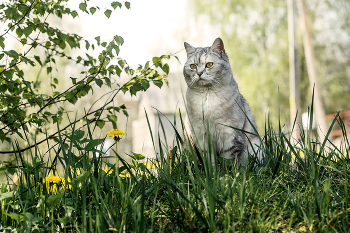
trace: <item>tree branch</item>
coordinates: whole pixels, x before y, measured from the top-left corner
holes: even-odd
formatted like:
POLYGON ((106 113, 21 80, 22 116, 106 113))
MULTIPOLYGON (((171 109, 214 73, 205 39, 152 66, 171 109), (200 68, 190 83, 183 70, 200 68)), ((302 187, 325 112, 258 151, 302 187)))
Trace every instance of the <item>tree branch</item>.
POLYGON ((32 4, 31 4, 26 12, 19 21, 18 20, 15 24, 8 28, 7 32, 6 30, 1 36, 0 34, 0 38, 7 34, 12 28, 20 23, 26 16, 31 10, 34 3, 37 2, 35 6, 40 2, 38 1, 36 1, 34 0, 32 4))
MULTIPOLYGON (((100 108, 85 115, 77 120, 76 120, 64 127, 65 128, 60 129, 60 131, 63 131, 70 127, 72 125, 78 122, 83 119, 87 116, 89 116, 103 109, 112 102, 113 102, 115 97, 124 86, 125 84, 122 86, 121 86, 113 96, 111 100, 106 103, 101 107, 100 108)), ((8 151, 0 151, 0 154, 10 154, 18 152, 23 152, 36 146, 52 138, 56 137, 56 136, 58 133, 58 131, 40 141, 35 144, 29 146, 20 150, 8 151)), ((88 124, 84 124, 84 125, 78 128, 79 129, 87 125, 88 124)), ((93 120, 92 122, 94 122, 93 120)))

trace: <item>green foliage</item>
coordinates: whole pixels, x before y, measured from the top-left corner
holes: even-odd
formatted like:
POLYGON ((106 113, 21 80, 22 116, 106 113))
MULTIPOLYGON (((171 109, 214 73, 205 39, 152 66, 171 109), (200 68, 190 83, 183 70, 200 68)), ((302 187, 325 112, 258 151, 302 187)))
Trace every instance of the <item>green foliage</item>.
MULTIPOLYGON (((167 147, 159 140, 159 160, 150 160, 143 162, 144 156, 137 153, 130 154, 131 161, 127 162, 118 156, 119 167, 106 161, 100 156, 96 156, 95 146, 104 144, 104 139, 95 138, 91 136, 96 128, 93 124, 87 126, 87 133, 82 130, 76 130, 73 123, 70 134, 60 134, 58 148, 48 147, 46 151, 39 151, 35 146, 34 153, 39 156, 34 157, 31 153, 22 153, 16 147, 16 160, 21 161, 17 166, 21 169, 16 169, 17 179, 14 185, 9 186, 4 181, 0 188, 0 231, 9 232, 14 229, 20 232, 32 231, 43 232, 51 230, 56 231, 104 232, 109 231, 142 232, 306 232, 347 232, 349 223, 349 142, 343 134, 347 148, 339 148, 332 146, 326 148, 315 142, 304 140, 309 137, 307 130, 301 133, 297 146, 292 145, 290 139, 279 129, 275 130, 267 120, 262 147, 264 156, 263 161, 257 161, 255 155, 251 155, 248 166, 239 166, 236 162, 212 157, 214 150, 204 151, 198 154, 193 147, 183 147, 181 133, 176 131, 173 145, 167 147), (49 191, 43 179, 50 174, 61 177, 62 182, 55 184, 55 191, 49 191), (42 154, 51 154, 50 158, 45 160, 42 154), (56 161, 60 161, 64 169, 60 169, 56 161), (34 170, 28 173, 22 169, 34 170), (68 142, 68 148, 63 146, 68 142)), ((12 183, 9 177, 7 182, 12 183)))
MULTIPOLYGON (((58 20, 69 17, 75 18, 81 14, 94 14, 101 7, 88 5, 88 1, 76 2, 71 0, 71 3, 79 7, 79 11, 71 10, 67 5, 66 0, 45 1, 33 0, 11 0, 0 2, 0 17, 5 26, 0 33, 0 47, 4 50, 0 51, 0 140, 10 142, 16 134, 23 139, 23 134, 28 133, 32 136, 45 135, 46 129, 57 122, 61 124, 63 114, 66 110, 67 106, 76 104, 78 100, 93 94, 94 85, 100 88, 113 88, 114 78, 123 74, 129 75, 131 78, 125 84, 118 84, 119 88, 114 91, 110 100, 97 110, 87 112, 87 117, 94 115, 90 119, 76 119, 76 123, 80 120, 88 122, 98 121, 98 127, 103 128, 107 119, 116 125, 116 120, 101 114, 107 110, 112 115, 116 115, 121 108, 124 115, 128 115, 124 105, 113 108, 106 108, 112 104, 117 93, 122 90, 124 94, 128 92, 135 96, 138 91, 146 91, 152 82, 160 88, 169 72, 169 67, 165 62, 171 56, 162 56, 151 67, 149 61, 144 67, 140 65, 136 69, 128 65, 126 60, 119 57, 120 48, 124 43, 124 38, 116 34, 111 42, 103 41, 100 36, 95 36, 95 43, 87 40, 75 33, 68 33, 57 27, 53 27, 47 20, 49 16, 56 16, 58 20), (24 72, 39 66, 40 70, 46 70, 46 78, 50 80, 50 86, 52 93, 43 92, 40 88, 41 80, 30 81, 29 77, 31 72, 24 72), (56 73, 60 68, 63 60, 66 66, 74 66, 74 69, 80 69, 80 76, 55 78, 56 73), (19 48, 6 50, 6 45, 14 37, 19 43, 19 48), (83 47, 87 50, 86 56, 72 56, 74 50, 82 50, 83 47), (66 91, 61 87, 68 79, 72 84, 66 91), (99 47, 101 51, 97 56, 90 55, 99 47), (45 48, 45 57, 39 54, 40 49, 45 48), (166 74, 158 73, 157 66, 166 74)), ((126 10, 130 8, 130 3, 114 1, 107 9, 103 9, 105 15, 108 19, 114 11, 122 8, 126 10)), ((57 132, 50 135, 46 135, 46 139, 39 142, 39 144, 48 139, 56 139, 57 132)), ((68 129, 70 125, 65 125, 63 129, 68 129)), ((0 153, 10 153, 10 151, 3 151, 0 153)))

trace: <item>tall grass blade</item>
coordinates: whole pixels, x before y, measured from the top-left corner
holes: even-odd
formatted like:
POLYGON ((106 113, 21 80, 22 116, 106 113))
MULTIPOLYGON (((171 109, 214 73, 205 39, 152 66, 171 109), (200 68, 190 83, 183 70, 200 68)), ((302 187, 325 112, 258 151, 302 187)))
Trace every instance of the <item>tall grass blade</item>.
POLYGON ((178 187, 177 188, 176 183, 175 185, 171 179, 171 182, 167 182, 166 180, 167 185, 168 185, 176 192, 187 202, 190 204, 196 214, 196 215, 200 220, 206 227, 208 230, 209 228, 209 227, 208 223, 196 206, 194 205, 192 201, 188 199, 178 187))
MULTIPOLYGON (((339 117, 337 121, 341 129, 343 138, 345 142, 348 145, 344 147, 348 147, 350 151, 350 144, 348 139, 348 135, 347 137, 348 133, 346 127, 341 117, 339 117)), ((348 126, 350 126, 349 124, 348 126)))
POLYGON ((152 141, 153 146, 155 151, 156 151, 156 149, 154 139, 152 130, 149 120, 148 115, 145 108, 144 109, 146 118, 148 125, 148 126, 150 133, 152 141))
POLYGON ((305 143, 307 149, 310 150, 311 148, 311 137, 313 124, 314 110, 314 91, 315 85, 314 83, 312 95, 312 99, 310 111, 308 111, 309 121, 309 123, 307 131, 306 140, 307 138, 307 143, 305 143))
MULTIPOLYGON (((159 124, 161 127, 161 128, 163 135, 165 143, 166 148, 169 148, 167 141, 167 139, 163 123, 160 117, 159 111, 157 115, 158 115, 159 124)), ((159 137, 159 132, 158 135, 159 137)))
POLYGON ((326 144, 326 142, 330 139, 328 139, 331 132, 335 123, 336 122, 340 112, 339 110, 338 112, 334 118, 331 124, 324 140, 320 149, 320 154, 322 153, 326 144))
MULTIPOLYGON (((166 115, 160 112, 157 108, 153 107, 151 108, 153 108, 157 111, 158 115, 160 114, 164 116, 171 125, 174 130, 176 136, 180 141, 181 145, 183 142, 183 140, 175 125, 176 121, 176 116, 174 116, 174 124, 170 121, 166 115)), ((181 112, 180 113, 180 118, 182 122, 181 112)), ((182 124, 183 126, 183 123, 182 124)))
MULTIPOLYGON (((64 160, 64 163, 62 163, 65 168, 65 174, 67 174, 70 179, 73 180, 73 179, 70 168, 70 158, 68 154, 66 152, 64 148, 64 144, 61 133, 59 126, 59 121, 56 116, 57 128, 59 130, 57 130, 59 138, 60 145, 62 152, 64 160)), ((72 142, 71 141, 71 145, 70 148, 72 146, 72 142)), ((73 127, 75 127, 74 125, 73 127)), ((67 180, 66 181, 67 183, 67 180)))

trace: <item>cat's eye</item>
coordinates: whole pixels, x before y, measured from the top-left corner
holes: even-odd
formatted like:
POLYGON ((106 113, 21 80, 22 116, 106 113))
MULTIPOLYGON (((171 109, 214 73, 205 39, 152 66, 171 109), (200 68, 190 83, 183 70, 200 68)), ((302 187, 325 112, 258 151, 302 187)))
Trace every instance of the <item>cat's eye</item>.
POLYGON ((196 65, 195 64, 191 64, 190 67, 192 69, 196 69, 196 65))
POLYGON ((207 68, 209 68, 213 66, 213 62, 208 62, 206 65, 207 68))

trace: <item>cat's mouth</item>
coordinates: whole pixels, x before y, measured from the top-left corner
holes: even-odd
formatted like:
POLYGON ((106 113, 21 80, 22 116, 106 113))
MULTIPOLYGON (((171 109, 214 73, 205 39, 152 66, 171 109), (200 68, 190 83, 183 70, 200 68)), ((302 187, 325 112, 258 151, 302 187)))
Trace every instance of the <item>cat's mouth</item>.
POLYGON ((211 81, 207 79, 199 78, 198 83, 199 85, 206 86, 211 84, 211 81))

